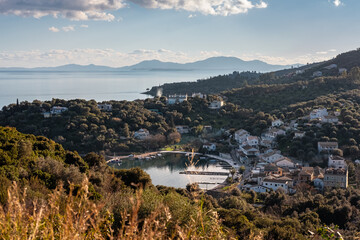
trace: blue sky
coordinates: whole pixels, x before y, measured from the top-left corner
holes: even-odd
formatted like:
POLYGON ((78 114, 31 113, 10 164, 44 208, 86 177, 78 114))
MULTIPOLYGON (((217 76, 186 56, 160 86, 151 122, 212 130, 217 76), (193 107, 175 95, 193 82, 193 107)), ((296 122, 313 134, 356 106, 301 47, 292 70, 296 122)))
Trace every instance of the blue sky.
POLYGON ((1 0, 0 5, 0 67, 20 66, 24 67, 53 66, 72 63, 117 66, 129 65, 148 59, 156 59, 164 61, 189 62, 215 56, 234 56, 247 60, 257 59, 276 64, 307 63, 331 58, 342 52, 358 48, 360 39, 360 0, 191 0, 28 0, 1 0))

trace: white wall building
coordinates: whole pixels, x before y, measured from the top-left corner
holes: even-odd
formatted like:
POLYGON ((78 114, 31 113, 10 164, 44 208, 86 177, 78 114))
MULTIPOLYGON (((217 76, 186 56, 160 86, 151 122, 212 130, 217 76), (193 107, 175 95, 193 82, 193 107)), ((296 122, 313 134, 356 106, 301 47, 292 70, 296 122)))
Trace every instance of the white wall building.
POLYGON ((347 165, 344 158, 336 155, 330 155, 328 159, 328 167, 338 169, 343 168, 343 169, 347 168, 347 165))
POLYGON ((134 138, 138 139, 143 140, 149 136, 150 134, 148 130, 146 129, 140 129, 134 133, 134 138))
POLYGON ((325 151, 330 152, 338 148, 338 142, 318 142, 318 151, 319 153, 325 151))
POLYGON ((183 95, 179 95, 175 94, 176 95, 169 95, 168 102, 168 104, 174 104, 181 103, 185 101, 187 101, 188 96, 186 95, 188 94, 183 95))
POLYGON ((236 131, 234 135, 235 140, 239 143, 241 143, 245 142, 248 136, 250 136, 250 133, 243 129, 239 129, 241 130, 236 131))
POLYGON ((65 107, 55 106, 51 108, 50 113, 54 115, 58 115, 69 110, 67 109, 69 108, 65 107))
POLYGON ((272 122, 272 127, 279 127, 283 125, 284 123, 282 120, 278 119, 273 121, 272 122))
POLYGON ((219 109, 224 105, 224 101, 220 100, 214 100, 216 101, 212 101, 209 106, 210 109, 219 109))
POLYGON ((321 109, 317 109, 313 110, 310 114, 310 118, 311 120, 314 119, 319 119, 325 116, 329 116, 328 115, 327 109, 323 108, 321 109))

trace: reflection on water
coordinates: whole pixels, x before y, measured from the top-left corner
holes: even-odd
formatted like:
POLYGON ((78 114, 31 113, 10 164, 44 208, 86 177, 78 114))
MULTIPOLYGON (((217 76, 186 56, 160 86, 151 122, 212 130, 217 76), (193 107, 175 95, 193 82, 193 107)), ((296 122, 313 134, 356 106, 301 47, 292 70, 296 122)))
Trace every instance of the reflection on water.
POLYGON ((184 154, 165 154, 163 156, 146 160, 123 160, 121 164, 115 163, 110 164, 112 167, 120 169, 127 169, 135 167, 139 167, 146 171, 150 176, 154 185, 163 185, 167 186, 185 188, 187 184, 197 182, 201 188, 208 189, 212 189, 220 183, 224 182, 227 176, 221 175, 193 175, 179 174, 186 170, 190 171, 205 172, 218 172, 229 173, 229 170, 224 168, 219 162, 212 160, 199 160, 198 158, 194 158, 195 166, 189 166, 189 160, 184 154))

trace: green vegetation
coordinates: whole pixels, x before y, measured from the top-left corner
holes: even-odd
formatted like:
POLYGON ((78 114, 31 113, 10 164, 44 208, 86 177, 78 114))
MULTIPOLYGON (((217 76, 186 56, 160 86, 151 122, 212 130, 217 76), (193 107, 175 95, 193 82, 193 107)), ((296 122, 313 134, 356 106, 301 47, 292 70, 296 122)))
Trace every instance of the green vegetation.
POLYGON ((93 153, 81 158, 78 154, 64 150, 62 146, 48 139, 19 133, 15 129, 0 127, 1 164, 0 169, 1 190, 0 215, 0 233, 3 239, 53 238, 62 239, 68 238, 87 239, 130 238, 135 239, 195 239, 244 239, 309 239, 310 231, 319 237, 332 235, 323 225, 333 226, 337 225, 341 234, 345 237, 356 237, 360 231, 358 223, 360 191, 356 189, 326 191, 322 196, 311 190, 299 190, 295 195, 289 196, 280 191, 263 194, 249 193, 241 193, 235 186, 230 187, 222 198, 215 199, 195 187, 184 189, 177 189, 161 186, 154 187, 149 176, 140 169, 116 170, 109 168, 104 162, 103 158, 93 153))

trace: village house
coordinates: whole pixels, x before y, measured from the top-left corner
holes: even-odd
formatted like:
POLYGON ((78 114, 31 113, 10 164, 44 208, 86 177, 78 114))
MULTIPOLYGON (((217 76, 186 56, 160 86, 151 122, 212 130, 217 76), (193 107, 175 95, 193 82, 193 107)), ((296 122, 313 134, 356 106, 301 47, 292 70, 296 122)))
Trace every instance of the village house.
POLYGON ((290 188, 293 186, 293 181, 291 178, 285 177, 280 177, 278 178, 271 176, 264 178, 262 183, 261 184, 262 187, 269 189, 268 191, 272 191, 271 190, 275 191, 281 188, 282 189, 283 189, 285 193, 291 193, 294 191, 290 188))
POLYGON ((339 72, 340 75, 347 72, 347 69, 345 68, 339 68, 338 72, 339 72))
POLYGON ((305 136, 305 132, 298 131, 294 133, 294 138, 303 138, 305 136))
POLYGON ((203 132, 206 133, 211 133, 213 129, 211 125, 206 125, 204 126, 203 127, 203 132))
POLYGON ((216 151, 216 144, 212 143, 205 143, 203 146, 203 148, 209 151, 216 151))
POLYGON ((310 120, 316 119, 320 119, 324 117, 324 116, 328 116, 328 114, 327 109, 323 108, 321 109, 317 109, 313 110, 310 114, 310 120))
POLYGON ((343 168, 341 169, 346 169, 347 167, 347 165, 344 158, 336 155, 330 155, 328 159, 328 167, 331 168, 339 169, 343 168))
POLYGON ((329 187, 334 188, 332 187, 347 188, 348 186, 348 170, 343 168, 336 169, 334 168, 329 168, 325 170, 324 179, 324 187, 329 187))
POLYGON ((175 125, 177 132, 179 132, 181 134, 187 134, 191 131, 190 130, 189 126, 185 125, 177 125, 176 127, 175 125))
POLYGON ((259 144, 259 138, 256 136, 248 136, 246 139, 246 140, 245 144, 242 145, 249 145, 253 147, 257 147, 259 144))
POLYGON ((263 172, 267 175, 275 175, 282 176, 283 170, 282 172, 282 168, 279 167, 274 164, 267 164, 266 166, 265 164, 264 170, 263 172))
POLYGON ((262 146, 267 148, 271 148, 273 145, 273 141, 265 139, 261 139, 260 144, 262 146))
POLYGON ((314 179, 314 168, 312 167, 302 167, 302 168, 298 174, 298 179, 297 183, 309 183, 313 181, 314 179))
POLYGON ((284 130, 280 129, 271 129, 269 130, 264 134, 264 138, 270 140, 274 140, 277 136, 284 135, 285 135, 286 132, 284 130))
POLYGON ((260 155, 260 151, 257 148, 247 145, 243 146, 240 146, 240 150, 247 156, 258 156, 260 155))
POLYGON ((210 109, 216 110, 214 109, 219 109, 224 105, 224 101, 222 100, 214 100, 216 101, 212 101, 209 106, 209 110, 210 109))
POLYGON ((338 148, 338 142, 318 142, 318 151, 319 153, 324 152, 330 152, 338 148))
POLYGON ((140 129, 134 133, 134 138, 142 140, 146 139, 150 134, 148 130, 146 129, 140 129))
POLYGON ((193 98, 197 97, 202 99, 206 99, 207 95, 206 94, 198 93, 193 93, 191 97, 193 98))
POLYGON ((237 130, 234 135, 235 140, 239 143, 245 142, 248 136, 250 136, 250 133, 243 129, 239 129, 241 130, 237 130))
POLYGON ((169 95, 167 102, 167 103, 171 105, 174 104, 181 103, 185 101, 187 101, 188 96, 187 94, 183 95, 179 95, 175 94, 176 95, 169 95))
POLYGON ((280 159, 275 162, 276 166, 280 167, 281 168, 287 169, 291 169, 295 168, 296 165, 288 158, 286 157, 280 159))
POLYGON ((99 104, 97 105, 100 110, 103 111, 110 111, 108 112, 112 111, 112 105, 110 104, 99 104))
POLYGON ((283 158, 284 158, 284 156, 274 151, 268 153, 266 153, 261 156, 261 158, 262 160, 267 162, 269 163, 273 163, 283 158))
POLYGON ((337 64, 333 64, 329 65, 323 68, 326 69, 328 70, 337 68, 337 64))
POLYGON ((43 112, 43 117, 46 118, 50 118, 51 117, 51 113, 49 112, 43 112))
POLYGON ((320 71, 316 71, 312 73, 314 74, 311 76, 316 77, 321 77, 322 76, 322 72, 320 71))
POLYGON ((295 74, 299 75, 297 74, 303 74, 304 72, 304 70, 296 70, 295 74))
POLYGON ((53 115, 59 115, 63 113, 64 112, 68 111, 68 108, 66 107, 55 106, 51 108, 50 113, 53 115))
POLYGON ((272 127, 279 127, 283 125, 284 123, 282 120, 278 119, 273 121, 272 122, 272 127))
POLYGON ((335 116, 325 116, 321 118, 321 122, 326 123, 338 123, 338 118, 335 116))

